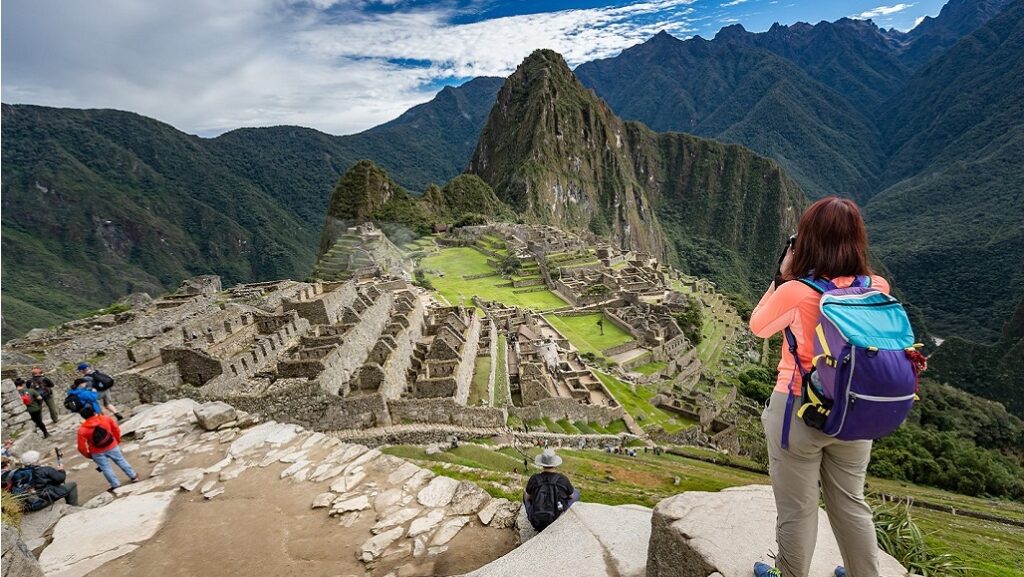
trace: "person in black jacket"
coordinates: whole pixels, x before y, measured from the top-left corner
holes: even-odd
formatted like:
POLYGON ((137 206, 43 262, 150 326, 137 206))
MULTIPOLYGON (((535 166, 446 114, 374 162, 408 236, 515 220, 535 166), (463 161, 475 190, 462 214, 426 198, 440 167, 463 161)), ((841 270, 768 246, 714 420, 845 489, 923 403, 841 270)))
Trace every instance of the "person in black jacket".
POLYGON ((35 511, 43 509, 62 499, 69 505, 78 506, 78 491, 76 482, 68 482, 62 464, 56 468, 39 465, 40 453, 36 451, 28 451, 20 456, 21 467, 5 471, 2 480, 4 488, 22 501, 24 509, 28 511, 35 511))
POLYGON ((57 422, 59 418, 56 400, 53 395, 54 384, 48 377, 44 375, 40 367, 34 367, 31 372, 32 375, 29 381, 29 385, 40 393, 49 411, 53 423, 57 422))
POLYGON ((562 459, 556 454, 554 449, 548 448, 536 457, 535 464, 543 470, 529 478, 523 500, 523 504, 526 510, 528 519, 536 530, 540 531, 547 527, 573 504, 580 500, 580 493, 572 484, 566 476, 557 471, 557 467, 562 463, 562 459))

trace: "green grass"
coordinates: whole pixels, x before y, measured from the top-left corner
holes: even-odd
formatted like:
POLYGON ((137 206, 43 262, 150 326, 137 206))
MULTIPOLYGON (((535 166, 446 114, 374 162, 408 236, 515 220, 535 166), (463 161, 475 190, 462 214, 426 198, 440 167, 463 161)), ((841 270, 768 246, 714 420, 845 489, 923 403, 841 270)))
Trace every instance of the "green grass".
POLYGON ((513 287, 501 287, 496 285, 509 283, 506 279, 496 276, 472 280, 463 280, 464 276, 496 272, 493 268, 487 264, 487 256, 473 249, 466 247, 443 248, 443 249, 421 261, 421 267, 427 271, 426 277, 437 291, 453 305, 462 304, 471 305, 473 296, 478 296, 484 299, 497 301, 507 305, 539 310, 548 310, 565 306, 566 302, 549 290, 516 294, 513 287))
POLYGON ((569 316, 545 315, 546 320, 573 344, 582 353, 590 352, 600 357, 604 349, 626 343, 634 339, 630 334, 614 324, 601 313, 596 313, 580 316, 569 316), (604 318, 604 335, 601 334, 601 329, 596 324, 598 320, 604 318))
POLYGON ((498 407, 506 406, 509 393, 509 380, 506 357, 507 353, 507 347, 506 338, 503 333, 498 336, 497 351, 495 361, 497 365, 495 377, 494 405, 498 407))
POLYGON ((670 434, 695 425, 694 422, 683 419, 653 405, 648 401, 657 393, 652 387, 636 386, 635 392, 626 384, 614 377, 600 372, 596 372, 598 377, 615 398, 634 419, 640 427, 645 428, 652 426, 658 426, 670 434))
MULTIPOLYGON (((602 451, 558 449, 564 460, 561 469, 580 490, 584 501, 614 505, 632 503, 652 507, 662 499, 685 491, 717 491, 730 486, 769 483, 768 476, 667 453, 660 456, 639 452, 637 457, 609 454, 602 451)), ((993 575, 997 577, 1020 577, 1019 567, 1024 567, 1024 529, 915 507, 911 510, 914 520, 925 533, 927 543, 937 551, 954 553, 972 570, 971 575, 993 575)), ((523 454, 511 447, 495 451, 486 447, 463 445, 456 449, 429 456, 419 447, 397 446, 381 449, 386 453, 416 461, 437 473, 478 483, 493 496, 519 500, 528 475, 523 474, 523 454), (443 463, 455 463, 476 471, 454 471, 443 468, 443 463)), ((889 482, 871 478, 868 484, 874 489, 935 501, 947 498, 943 492, 911 485, 884 486, 889 482)), ((960 496, 964 505, 979 510, 988 500, 960 496)), ((537 472, 531 461, 541 449, 531 447, 523 452, 530 463, 528 474, 537 472)), ((718 455, 702 449, 685 448, 700 456, 718 455)), ((1007 507, 1019 510, 1024 504, 1009 503, 1007 507)))
POLYGON ((646 375, 650 375, 662 371, 669 363, 661 361, 655 361, 647 363, 635 367, 630 370, 646 375))
POLYGON ((479 356, 474 360, 476 361, 474 374, 472 379, 468 401, 468 406, 479 406, 481 399, 490 404, 488 385, 491 366, 491 358, 486 356, 479 356))
POLYGON ((1000 577, 1021 577, 1024 573, 1024 529, 1001 524, 914 507, 912 513, 914 521, 925 534, 925 541, 934 551, 954 554, 972 569, 969 575, 990 575, 1000 577))

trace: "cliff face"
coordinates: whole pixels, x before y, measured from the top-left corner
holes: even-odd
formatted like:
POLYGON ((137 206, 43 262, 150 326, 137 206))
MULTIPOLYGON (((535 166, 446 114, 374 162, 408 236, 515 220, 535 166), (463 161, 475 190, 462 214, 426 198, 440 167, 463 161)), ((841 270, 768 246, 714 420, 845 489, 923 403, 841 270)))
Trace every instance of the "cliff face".
POLYGON ((540 49, 527 58, 501 88, 468 169, 492 186, 497 196, 530 221, 598 234, 625 248, 648 251, 677 262, 686 271, 707 274, 733 290, 749 293, 753 278, 769 278, 775 253, 793 228, 804 199, 802 192, 775 163, 741 146, 723 144, 678 133, 655 133, 639 123, 621 121, 594 93, 583 87, 557 53, 540 49))
POLYGON ((627 144, 627 127, 601 100, 582 86, 559 55, 542 49, 529 56, 502 86, 467 171, 478 175, 492 186, 498 196, 529 220, 575 230, 588 230, 607 236, 625 248, 648 251, 664 256, 666 244, 652 207, 648 202, 627 144))

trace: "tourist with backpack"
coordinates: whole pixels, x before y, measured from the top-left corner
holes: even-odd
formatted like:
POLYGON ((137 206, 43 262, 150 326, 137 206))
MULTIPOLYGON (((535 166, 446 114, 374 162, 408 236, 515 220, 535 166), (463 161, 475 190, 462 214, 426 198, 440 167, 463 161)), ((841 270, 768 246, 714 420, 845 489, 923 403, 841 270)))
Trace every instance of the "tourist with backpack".
POLYGON ((49 437, 48 431, 43 421, 42 412, 42 408, 44 401, 42 395, 34 388, 28 387, 24 379, 18 378, 15 381, 17 391, 28 412, 31 419, 35 425, 42 433, 44 439, 49 437))
POLYGON ((566 476, 557 471, 557 467, 561 465, 562 459, 549 447, 536 457, 534 463, 543 470, 529 478, 523 500, 528 519, 535 530, 542 531, 552 523, 574 503, 580 499, 580 494, 566 476))
POLYGON ((114 384, 114 379, 110 376, 95 369, 88 363, 82 362, 77 365, 77 370, 83 378, 89 379, 91 388, 99 393, 101 404, 109 413, 114 415, 119 422, 123 420, 123 416, 118 412, 112 401, 110 390, 114 384))
POLYGON ((754 567, 755 577, 807 577, 817 537, 819 485, 844 564, 835 571, 837 577, 878 577, 878 547, 871 509, 864 497, 865 478, 873 440, 894 431, 906 417, 916 397, 917 374, 924 360, 916 349, 910 324, 902 305, 891 296, 888 281, 872 273, 868 267, 866 230, 859 209, 852 201, 830 196, 815 203, 801 217, 797 233, 787 244, 775 279, 751 314, 750 330, 761 339, 782 332, 785 338, 776 386, 761 417, 768 445, 770 474, 777 508, 777 538, 779 550, 773 567, 758 562, 754 567))
POLYGON ((51 416, 52 423, 56 423, 59 419, 59 415, 56 401, 53 396, 54 384, 49 378, 44 375, 40 367, 33 367, 31 371, 32 375, 28 384, 38 391, 42 396, 51 416))
POLYGON ((38 465, 41 454, 36 451, 28 451, 20 456, 21 467, 8 470, 3 473, 2 482, 4 489, 20 501, 24 511, 37 511, 48 507, 63 498, 68 505, 78 506, 78 492, 76 483, 68 482, 62 464, 56 468, 38 465))
POLYGON ((114 463, 129 477, 132 483, 139 481, 138 475, 125 458, 119 446, 121 437, 121 431, 116 421, 109 416, 97 413, 91 405, 83 408, 80 414, 85 420, 80 426, 77 433, 77 444, 79 452, 86 458, 94 461, 110 485, 109 492, 121 486, 113 468, 114 463))
POLYGON ((64 401, 64 406, 68 411, 79 415, 83 409, 88 406, 92 408, 94 413, 98 414, 102 412, 98 393, 90 388, 91 380, 84 377, 80 377, 75 379, 64 401))

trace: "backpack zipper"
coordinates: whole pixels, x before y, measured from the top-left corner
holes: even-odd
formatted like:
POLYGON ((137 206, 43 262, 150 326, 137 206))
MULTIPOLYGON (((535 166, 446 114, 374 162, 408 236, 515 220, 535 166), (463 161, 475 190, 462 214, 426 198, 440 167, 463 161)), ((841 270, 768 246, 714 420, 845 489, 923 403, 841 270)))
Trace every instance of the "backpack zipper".
POLYGON ((863 307, 891 306, 900 304, 896 301, 891 301, 872 303, 855 303, 851 302, 829 301, 822 303, 822 306, 828 306, 833 305, 840 306, 863 307))
POLYGON ((862 399, 867 401, 880 402, 901 402, 913 399, 915 395, 913 394, 896 397, 887 397, 871 395, 866 395, 852 392, 848 395, 853 399, 862 399))
MULTIPOLYGON (((849 397, 850 395, 850 389, 854 373, 857 346, 851 345, 850 352, 848 353, 849 363, 849 375, 844 392, 849 397)), ((852 407, 853 406, 848 402, 848 406, 844 408, 843 415, 839 426, 834 434, 828 435, 835 438, 844 428, 847 415, 852 407)))

